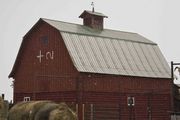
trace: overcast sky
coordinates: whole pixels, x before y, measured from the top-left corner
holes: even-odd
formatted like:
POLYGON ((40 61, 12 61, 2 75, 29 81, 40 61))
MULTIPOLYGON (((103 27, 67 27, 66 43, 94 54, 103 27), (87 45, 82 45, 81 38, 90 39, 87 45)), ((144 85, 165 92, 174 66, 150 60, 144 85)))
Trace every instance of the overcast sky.
MULTIPOLYGON (((171 61, 180 62, 180 6, 180 0, 94 0, 95 7, 95 11, 100 12, 108 16, 105 20, 105 28, 138 33, 143 36, 157 43, 165 57, 168 63, 171 61)), ((11 100, 12 98, 12 89, 9 85, 12 83, 12 79, 8 79, 8 76, 12 68, 16 58, 23 37, 40 18, 45 18, 52 19, 74 23, 82 24, 82 20, 78 18, 81 13, 85 10, 91 10, 91 4, 92 0, 0 0, 0 65, 0 94, 5 93, 6 99, 11 100)))

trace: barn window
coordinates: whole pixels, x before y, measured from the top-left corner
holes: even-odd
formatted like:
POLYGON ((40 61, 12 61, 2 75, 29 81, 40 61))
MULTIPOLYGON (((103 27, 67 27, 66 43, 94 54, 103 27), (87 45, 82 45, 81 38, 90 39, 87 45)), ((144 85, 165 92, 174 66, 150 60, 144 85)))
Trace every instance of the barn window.
POLYGON ((49 41, 48 40, 48 36, 43 36, 39 38, 41 39, 39 40, 41 40, 43 44, 47 45, 49 41))
POLYGON ((25 102, 30 101, 30 97, 24 97, 24 100, 25 102))
POLYGON ((130 106, 134 106, 135 104, 135 98, 131 96, 127 97, 127 105, 130 106))

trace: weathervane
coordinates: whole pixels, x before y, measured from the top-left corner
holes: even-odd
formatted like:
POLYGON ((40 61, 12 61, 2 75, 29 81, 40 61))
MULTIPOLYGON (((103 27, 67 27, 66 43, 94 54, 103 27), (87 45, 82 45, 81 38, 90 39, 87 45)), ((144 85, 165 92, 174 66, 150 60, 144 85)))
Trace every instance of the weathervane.
POLYGON ((94 12, 94 2, 91 3, 92 8, 92 12, 94 12))

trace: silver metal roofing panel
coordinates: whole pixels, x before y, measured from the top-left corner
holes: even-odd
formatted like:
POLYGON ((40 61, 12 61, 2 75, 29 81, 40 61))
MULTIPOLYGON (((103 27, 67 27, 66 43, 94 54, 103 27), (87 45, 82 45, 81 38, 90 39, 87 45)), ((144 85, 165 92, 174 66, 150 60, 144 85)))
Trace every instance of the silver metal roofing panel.
POLYGON ((107 39, 104 38, 102 42, 104 42, 104 46, 105 44, 104 49, 108 50, 106 52, 106 56, 105 54, 106 58, 107 60, 108 58, 108 63, 110 67, 109 67, 111 71, 109 72, 113 72, 117 74, 118 74, 118 70, 115 66, 115 61, 114 63, 115 59, 115 55, 111 54, 110 51, 114 49, 110 46, 111 44, 111 40, 106 38, 107 39))
POLYGON ((161 65, 164 69, 162 70, 165 71, 161 73, 166 77, 170 77, 170 69, 167 63, 167 62, 161 52, 158 46, 153 46, 154 50, 156 53, 161 64, 161 65))
POLYGON ((81 25, 62 22, 53 20, 43 19, 46 22, 54 27, 59 30, 62 36, 68 51, 74 64, 78 71, 83 72, 99 73, 106 74, 126 75, 135 76, 145 77, 166 78, 170 78, 170 69, 165 59, 159 49, 156 43, 153 42, 135 33, 124 32, 111 30, 106 29, 102 31, 92 29, 88 27, 81 25))
POLYGON ((102 39, 98 38, 95 38, 95 39, 97 42, 97 46, 96 47, 98 48, 99 52, 98 52, 101 57, 102 60, 103 58, 103 65, 102 65, 104 70, 107 71, 108 69, 106 68, 110 68, 109 63, 108 65, 108 60, 106 59, 105 54, 102 49, 103 49, 103 43, 102 39))
POLYGON ((148 75, 146 71, 151 70, 147 68, 149 67, 145 67, 147 66, 147 62, 145 57, 143 53, 141 48, 140 47, 139 43, 135 43, 133 44, 134 46, 134 51, 133 49, 134 53, 134 59, 139 67, 140 71, 142 75, 147 76, 148 75))
POLYGON ((95 60, 95 66, 97 70, 101 73, 105 72, 104 71, 104 69, 102 68, 106 68, 105 64, 106 65, 104 60, 101 54, 99 48, 98 50, 98 46, 94 37, 90 37, 86 39, 88 39, 88 43, 90 44, 86 44, 86 40, 85 42, 83 39, 84 44, 88 45, 87 46, 87 49, 89 47, 91 51, 92 49, 92 53, 91 53, 95 60))
POLYGON ((97 40, 93 37, 91 37, 91 39, 89 41, 91 47, 95 57, 98 63, 99 67, 99 68, 103 68, 101 69, 97 69, 101 72, 103 72, 105 67, 106 68, 107 68, 105 60, 104 60, 100 50, 98 46, 98 43, 96 42, 97 40), (94 45, 91 45, 92 44, 94 45))
POLYGON ((121 45, 122 49, 124 53, 124 55, 126 59, 127 63, 129 66, 130 70, 127 72, 131 75, 132 74, 136 74, 138 77, 139 75, 138 74, 140 74, 135 72, 139 71, 137 68, 137 67, 133 59, 133 55, 132 57, 130 50, 132 48, 129 48, 129 44, 131 43, 123 41, 122 40, 121 45))
MULTIPOLYGON (((66 39, 66 44, 67 48, 70 48, 74 50, 74 51, 68 49, 68 50, 70 54, 73 59, 72 58, 73 63, 77 63, 73 65, 75 65, 75 66, 78 70, 82 70, 83 69, 78 67, 83 66, 79 57, 78 52, 77 54, 78 50, 77 52, 75 45, 73 45, 73 40, 72 42, 69 34, 65 34, 63 35, 66 39)), ((85 70, 84 68, 83 70, 85 70)))
POLYGON ((152 70, 148 71, 150 75, 151 73, 153 76, 157 76, 158 72, 157 68, 152 58, 152 57, 149 52, 148 48, 147 47, 149 46, 145 45, 142 44, 140 45, 143 50, 143 52, 145 56, 145 57, 147 60, 147 67, 148 65, 151 69, 152 70))
POLYGON ((135 43, 135 48, 139 57, 141 61, 141 63, 143 66, 146 72, 148 71, 152 71, 151 67, 150 66, 148 63, 146 56, 143 51, 145 50, 141 48, 141 44, 137 43, 136 45, 135 43))
POLYGON ((141 43, 141 46, 143 50, 145 56, 148 62, 148 63, 150 66, 153 72, 154 71, 158 71, 156 66, 149 51, 148 46, 149 45, 142 45, 141 43))
POLYGON ((133 69, 134 67, 133 72, 134 70, 135 74, 140 75, 146 75, 142 72, 144 69, 144 68, 138 56, 138 54, 135 49, 134 46, 135 45, 131 42, 128 42, 127 44, 129 51, 130 54, 132 58, 134 66, 133 69))
POLYGON ((87 68, 87 71, 89 68, 93 68, 92 69, 93 72, 94 70, 93 64, 88 60, 90 59, 88 55, 87 56, 88 52, 85 48, 86 47, 83 43, 83 39, 87 39, 83 36, 79 36, 79 42, 81 43, 77 43, 79 44, 77 45, 82 44, 80 45, 82 58, 84 59, 85 66, 83 66, 87 68), (90 65, 91 67, 89 67, 90 65))
POLYGON ((127 62, 121 47, 120 41, 114 40, 112 41, 114 48, 116 55, 117 53, 118 60, 116 61, 120 61, 118 63, 119 67, 120 65, 119 70, 120 68, 122 73, 124 70, 124 74, 128 74, 130 70, 130 68, 128 62, 127 62))
POLYGON ((87 60, 83 57, 84 53, 83 55, 84 49, 83 51, 81 45, 79 45, 80 43, 78 39, 79 38, 75 38, 77 37, 73 35, 70 35, 70 39, 73 39, 73 41, 71 41, 73 46, 74 46, 76 52, 77 50, 77 54, 78 56, 80 61, 79 60, 78 65, 79 63, 80 62, 80 63, 82 65, 78 66, 82 68, 80 69, 89 70, 85 67, 87 66, 87 62, 84 60, 87 60))
POLYGON ((87 72, 98 73, 107 74, 126 75, 148 77, 169 78, 170 76, 170 72, 166 62, 164 59, 161 53, 157 47, 157 45, 138 43, 140 42, 133 42, 115 39, 109 38, 105 38, 94 36, 89 36, 71 33, 65 32, 61 32, 61 34, 63 38, 72 59, 78 71, 83 72, 87 72))
POLYGON ((97 62, 96 58, 90 46, 89 41, 90 37, 88 40, 86 36, 85 39, 87 39, 86 43, 84 43, 84 38, 83 40, 82 38, 80 42, 84 44, 80 44, 85 47, 82 47, 85 49, 83 50, 87 52, 83 55, 87 56, 88 60, 90 64, 90 67, 92 67, 93 71, 97 71, 99 69, 96 69, 100 67, 99 66, 97 62))
POLYGON ((119 72, 123 70, 123 68, 121 64, 119 64, 120 62, 114 47, 113 44, 112 40, 113 41, 115 40, 105 39, 104 39, 106 43, 107 49, 113 64, 113 68, 117 70, 117 72, 119 72))
POLYGON ((149 49, 149 51, 156 66, 158 71, 161 72, 165 72, 165 71, 162 65, 160 64, 162 64, 157 55, 156 52, 155 52, 153 47, 151 46, 147 46, 147 49, 149 49))

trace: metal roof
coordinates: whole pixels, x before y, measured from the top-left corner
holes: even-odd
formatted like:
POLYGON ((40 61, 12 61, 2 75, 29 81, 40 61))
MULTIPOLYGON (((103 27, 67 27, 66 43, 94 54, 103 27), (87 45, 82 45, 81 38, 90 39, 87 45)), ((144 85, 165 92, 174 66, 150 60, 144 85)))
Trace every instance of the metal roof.
POLYGON ((107 38, 114 38, 116 39, 130 41, 135 42, 139 42, 151 44, 157 44, 147 39, 136 33, 120 31, 105 29, 101 30, 93 29, 89 27, 82 25, 70 23, 59 21, 51 20, 42 18, 44 19, 41 19, 51 25, 57 29, 62 32, 69 32, 79 34, 93 36, 97 36, 107 38))
POLYGON ((62 36, 66 46, 70 54, 72 60, 74 64, 78 71, 83 72, 97 73, 108 74, 120 75, 137 76, 144 77, 165 78, 170 78, 170 69, 157 44, 135 33, 126 32, 110 30, 106 29, 102 31, 98 31, 81 25, 76 24, 72 24, 58 21, 43 19, 43 20, 59 30, 62 36))
POLYGON ((107 18, 107 16, 101 13, 97 12, 95 12, 86 10, 78 17, 81 17, 86 13, 93 15, 100 16, 107 18))

